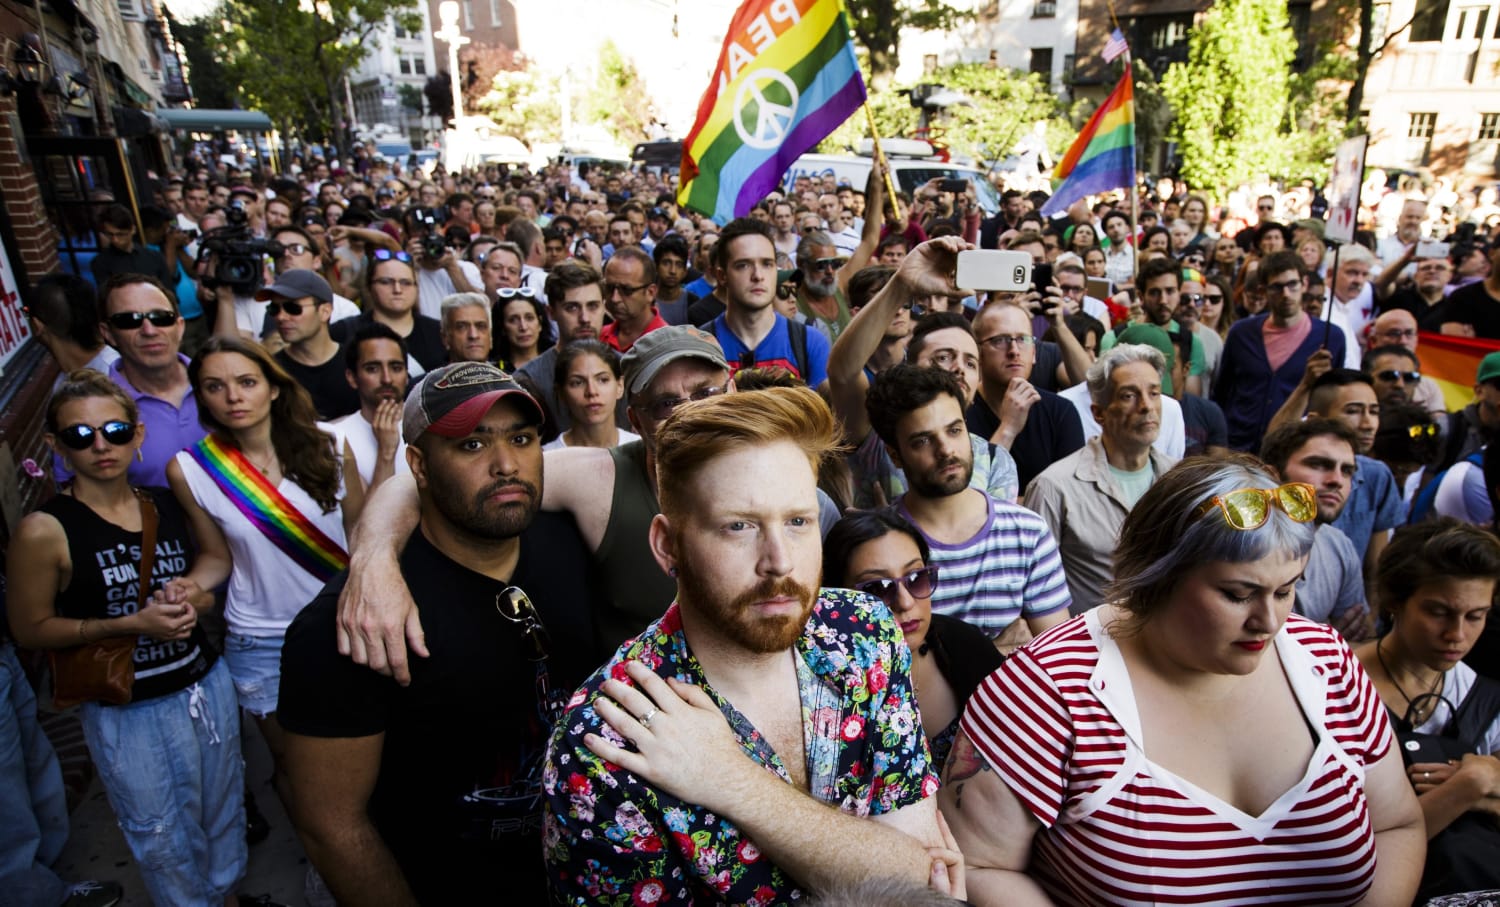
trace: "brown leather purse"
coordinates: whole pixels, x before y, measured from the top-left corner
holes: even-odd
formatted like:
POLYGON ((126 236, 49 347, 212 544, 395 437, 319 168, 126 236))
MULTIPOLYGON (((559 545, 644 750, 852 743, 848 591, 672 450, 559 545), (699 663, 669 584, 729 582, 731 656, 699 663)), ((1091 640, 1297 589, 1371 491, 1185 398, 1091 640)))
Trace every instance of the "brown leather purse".
MULTIPOLYGON (((80 703, 96 701, 116 705, 129 703, 132 698, 135 675, 133 657, 139 636, 129 635, 68 648, 48 650, 53 677, 53 699, 56 710, 64 710, 80 703)), ((134 489, 142 515, 142 540, 138 587, 138 608, 145 608, 150 591, 158 529, 158 513, 150 494, 140 489, 134 489)))

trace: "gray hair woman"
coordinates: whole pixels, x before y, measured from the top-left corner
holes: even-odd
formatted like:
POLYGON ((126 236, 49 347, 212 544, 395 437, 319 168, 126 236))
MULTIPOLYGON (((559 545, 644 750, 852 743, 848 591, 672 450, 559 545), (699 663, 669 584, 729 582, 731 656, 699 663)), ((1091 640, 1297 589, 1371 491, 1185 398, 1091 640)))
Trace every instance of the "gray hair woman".
POLYGON ((1116 579, 1108 602, 1045 633, 1002 665, 969 700, 946 772, 939 803, 968 861, 968 895, 974 903, 1079 904, 1169 901, 1197 903, 1410 903, 1421 872, 1424 844, 1420 811, 1404 778, 1387 719, 1367 676, 1336 631, 1291 614, 1295 590, 1313 540, 1316 497, 1311 485, 1278 483, 1251 457, 1188 458, 1155 483, 1126 518, 1115 554, 1116 579), (1185 841, 1192 841, 1191 859, 1171 859, 1185 841))

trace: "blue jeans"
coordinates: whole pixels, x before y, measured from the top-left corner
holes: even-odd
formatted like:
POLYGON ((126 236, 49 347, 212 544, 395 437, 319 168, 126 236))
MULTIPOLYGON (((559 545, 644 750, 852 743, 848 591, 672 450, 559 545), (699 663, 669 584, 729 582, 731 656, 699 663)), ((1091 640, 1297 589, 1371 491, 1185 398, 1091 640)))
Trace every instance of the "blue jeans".
POLYGON ((276 711, 279 695, 280 659, 284 636, 258 637, 230 631, 225 638, 223 659, 228 665, 238 697, 239 706, 257 718, 264 718, 276 711))
POLYGON ((0 905, 61 905, 69 888, 49 867, 63 851, 69 832, 65 792, 56 752, 38 724, 35 695, 9 642, 0 644, 0 905))
POLYGON ((238 711, 228 668, 221 659, 201 682, 176 694, 121 706, 84 704, 82 717, 86 741, 115 814, 154 903, 166 907, 218 907, 244 875, 248 858, 243 803, 244 764, 241 756, 238 711))

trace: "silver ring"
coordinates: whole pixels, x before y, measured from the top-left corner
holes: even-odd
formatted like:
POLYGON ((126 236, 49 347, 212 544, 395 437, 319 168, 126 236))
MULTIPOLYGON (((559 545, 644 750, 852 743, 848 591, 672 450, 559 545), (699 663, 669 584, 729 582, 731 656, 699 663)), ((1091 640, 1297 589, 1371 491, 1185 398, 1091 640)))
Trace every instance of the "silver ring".
POLYGON ((1431 775, 1430 771, 1424 771, 1423 776, 1424 781, 1430 780, 1431 775))
POLYGON ((638 720, 642 727, 649 729, 652 721, 659 711, 657 707, 653 706, 645 715, 641 716, 638 720))

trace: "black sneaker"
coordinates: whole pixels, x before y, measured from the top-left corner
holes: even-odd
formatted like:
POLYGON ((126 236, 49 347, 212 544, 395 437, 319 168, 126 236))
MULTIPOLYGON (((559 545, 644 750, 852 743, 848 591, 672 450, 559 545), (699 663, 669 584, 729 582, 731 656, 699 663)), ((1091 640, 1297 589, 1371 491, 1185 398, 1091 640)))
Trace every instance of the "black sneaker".
POLYGON ((81 881, 70 886, 63 907, 113 907, 123 899, 123 889, 120 884, 110 881, 81 881))
POLYGON ((264 841, 269 835, 271 828, 268 821, 258 808, 253 795, 247 786, 245 790, 245 797, 244 804, 246 820, 246 841, 249 846, 254 846, 264 841))

